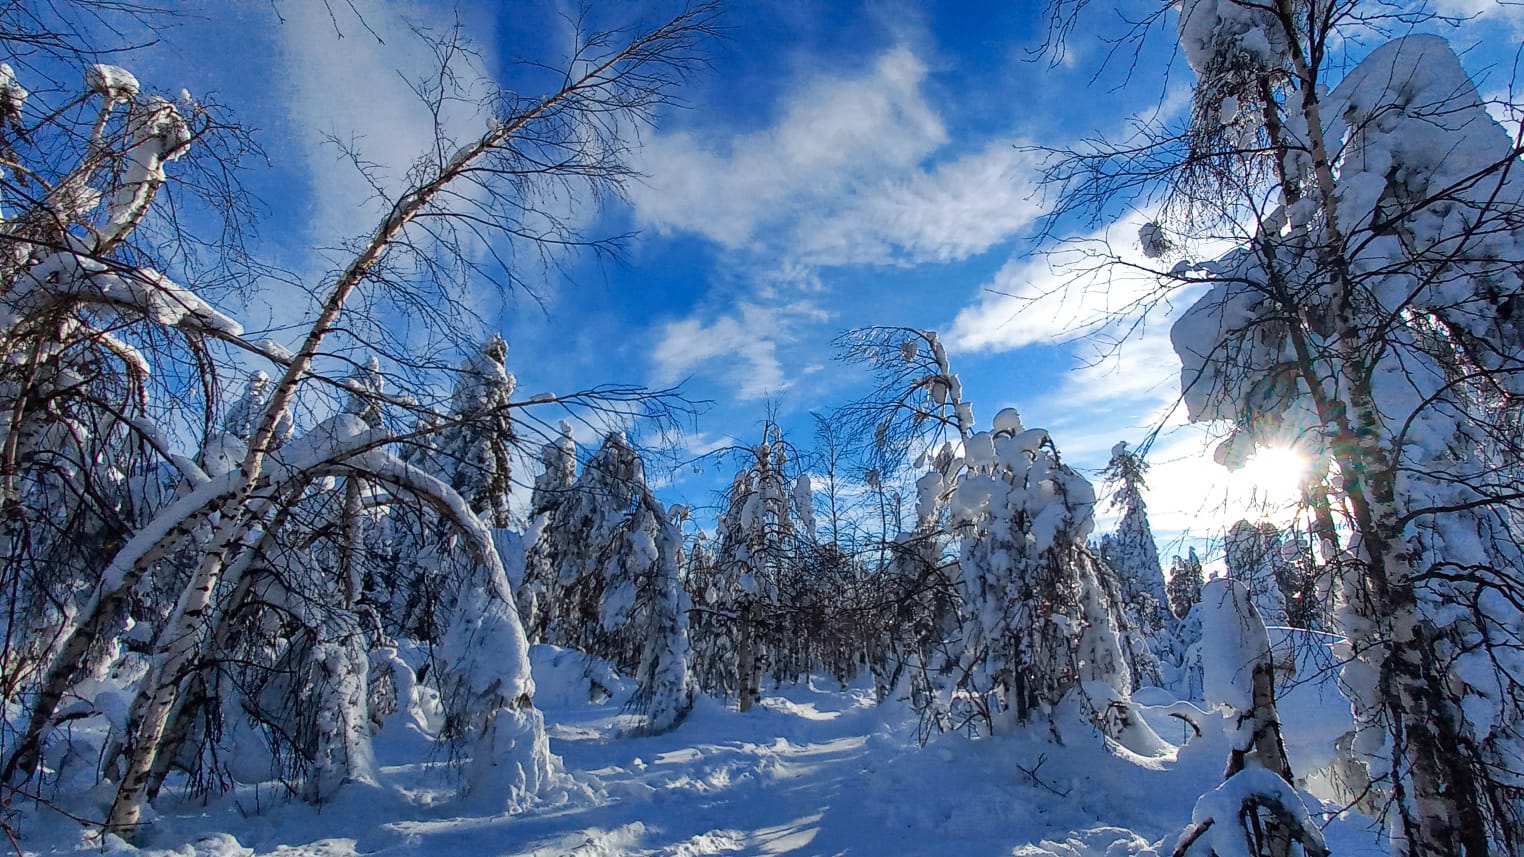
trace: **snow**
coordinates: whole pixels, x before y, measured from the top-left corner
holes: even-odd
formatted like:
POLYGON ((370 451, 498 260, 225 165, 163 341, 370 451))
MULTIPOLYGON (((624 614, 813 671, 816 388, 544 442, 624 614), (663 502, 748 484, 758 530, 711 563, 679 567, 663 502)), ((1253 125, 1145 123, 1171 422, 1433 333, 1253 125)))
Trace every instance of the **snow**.
POLYGON ((191 291, 179 285, 160 272, 146 268, 119 272, 111 270, 105 263, 77 252, 56 252, 43 259, 18 278, 0 305, 0 324, 7 325, 61 297, 76 298, 132 310, 159 324, 191 330, 212 331, 233 336, 241 335, 242 328, 236 321, 217 311, 191 291))
POLYGON ((139 93, 140 85, 136 77, 126 70, 120 67, 102 64, 96 64, 86 69, 85 82, 87 88, 113 101, 129 101, 139 93))
MULTIPOLYGON (((632 684, 613 681, 614 697, 589 702, 589 675, 607 674, 607 666, 565 649, 541 646, 531 652, 539 705, 562 774, 538 801, 505 812, 458 800, 449 762, 425 753, 398 753, 405 736, 387 731, 377 738, 375 784, 347 783, 321 809, 287 798, 276 784, 244 785, 212 802, 164 800, 140 850, 112 837, 103 849, 112 855, 305 857, 479 855, 859 855, 1020 855, 1024 857, 1159 857, 1191 820, 1196 796, 1220 786, 1226 740, 1209 719, 1202 738, 1147 758, 1119 750, 1083 724, 1071 723, 1060 746, 1044 728, 986 740, 950 733, 918 747, 915 714, 899 701, 876 705, 870 686, 841 686, 820 678, 770 692, 746 715, 702 697, 678 730, 655 737, 620 737, 631 717, 623 707, 632 684)), ((101 853, 101 843, 73 823, 34 805, 24 805, 28 851, 84 855, 101 853)), ((1328 806, 1312 813, 1340 857, 1373 857, 1378 828, 1358 815, 1327 815, 1328 806)), ((1218 793, 1225 800, 1258 783, 1236 778, 1218 793)))
POLYGON ((1269 798, 1289 813, 1295 826, 1314 843, 1323 846, 1323 836, 1317 823, 1309 816, 1295 790, 1277 775, 1264 768, 1248 768, 1232 776, 1216 789, 1202 796, 1193 812, 1192 823, 1199 824, 1211 820, 1215 822, 1206 835, 1206 848, 1197 847, 1205 854, 1208 849, 1219 857, 1254 857, 1248 847, 1241 827, 1228 821, 1236 819, 1247 800, 1269 798))
POLYGON ((19 122, 21 109, 29 95, 28 91, 16 81, 14 71, 11 65, 7 63, 0 63, 0 118, 14 123, 19 122))
POLYGON ((1268 635, 1248 592, 1240 582, 1218 577, 1206 583, 1196 609, 1200 611, 1202 620, 1204 690, 1207 701, 1215 706, 1224 706, 1239 712, 1247 712, 1254 708, 1252 678, 1255 667, 1270 659, 1271 648, 1268 635))

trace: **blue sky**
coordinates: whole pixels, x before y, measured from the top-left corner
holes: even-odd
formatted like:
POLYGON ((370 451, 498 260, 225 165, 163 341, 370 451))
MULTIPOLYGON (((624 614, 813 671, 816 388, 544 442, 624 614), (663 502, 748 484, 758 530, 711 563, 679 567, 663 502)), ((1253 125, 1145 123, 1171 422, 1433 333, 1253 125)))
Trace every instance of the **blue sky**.
MULTIPOLYGON (((638 232, 617 264, 569 260, 570 281, 550 276, 538 290, 544 302, 483 296, 477 310, 508 338, 521 394, 578 389, 605 382, 671 386, 713 403, 681 441, 694 453, 736 442, 752 444, 770 408, 800 444, 809 444, 809 411, 826 411, 861 394, 862 376, 834 361, 829 342, 840 331, 866 324, 939 329, 980 419, 1014 405, 1029 424, 1048 428, 1068 461, 1093 474, 1117 440, 1139 441, 1170 412, 1178 370, 1167 342, 1169 316, 1189 300, 1159 308, 1119 352, 1105 352, 1093 321, 1150 287, 1145 281, 1060 291, 1066 257, 1042 256, 1032 231, 1050 204, 1037 184, 1036 157, 1022 146, 1071 144, 1091 132, 1123 133, 1133 117, 1169 117, 1185 105, 1189 75, 1164 32, 1125 80, 1122 68, 1095 77, 1114 9, 1093 8, 1061 64, 1031 56, 1044 34, 1041 3, 734 3, 723 15, 729 36, 708 46, 712 64, 679 93, 687 108, 668 111, 643 136, 636 164, 647 177, 604 211, 567 199, 565 214, 595 232, 638 232)), ((509 60, 520 54, 553 60, 570 35, 554 5, 393 3, 349 2, 231 0, 199 6, 158 45, 128 61, 146 82, 163 90, 214 93, 257 129, 270 163, 253 169, 248 182, 268 208, 258 252, 314 282, 341 257, 326 249, 367 232, 380 208, 326 137, 349 140, 381 168, 383 186, 393 189, 431 132, 404 80, 426 73, 435 61, 408 25, 446 26, 457 13, 479 50, 478 71, 529 86, 509 60)), ((1255 479, 1229 479, 1207 459, 1202 433, 1175 429, 1156 445, 1150 502, 1158 531, 1209 537, 1238 514, 1255 479)), ((1450 0, 1446 8, 1484 14, 1455 34, 1475 70, 1506 61, 1519 32, 1520 10, 1472 0, 1450 0)), ((704 506, 729 474, 711 463, 664 478, 664 499, 704 506)), ((1063 225, 1068 234, 1108 238, 1120 252, 1133 253, 1142 212, 1121 211, 1111 226, 1063 225)), ((249 328, 298 317, 301 303, 275 286, 241 314, 249 328)), ((479 129, 483 117, 464 109, 445 123, 463 136, 479 129)), ((1484 93, 1507 85, 1507 65, 1482 84, 1484 93)), ((613 4, 608 13, 634 13, 635 4, 613 4)))

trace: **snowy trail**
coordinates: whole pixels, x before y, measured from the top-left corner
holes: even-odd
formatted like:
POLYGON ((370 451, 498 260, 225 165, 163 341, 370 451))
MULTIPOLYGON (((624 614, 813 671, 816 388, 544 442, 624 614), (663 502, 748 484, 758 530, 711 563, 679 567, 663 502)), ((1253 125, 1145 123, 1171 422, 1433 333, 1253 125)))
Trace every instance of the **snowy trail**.
MULTIPOLYGON (((537 698, 566 778, 543 802, 509 814, 497 806, 460 801, 450 767, 438 760, 423 764, 429 745, 393 739, 378 745, 382 782, 373 787, 350 784, 321 809, 244 789, 203 805, 164 806, 140 852, 115 841, 106 853, 187 857, 353 857, 509 857, 701 857, 705 855, 955 855, 959 857, 1142 857, 1167 853, 1199 793, 1220 783, 1225 747, 1201 738, 1167 758, 1128 757, 1085 727, 1056 744, 1045 734, 976 740, 959 735, 941 735, 923 749, 916 743, 915 716, 899 703, 876 705, 866 688, 841 689, 825 679, 775 691, 746 715, 704 698, 680 728, 666 735, 641 738, 618 737, 627 721, 617 701, 589 704, 581 660, 540 653, 536 660, 537 698)), ((1357 857, 1380 854, 1366 821, 1338 821, 1327 830, 1335 853, 1357 857)), ((98 841, 55 827, 60 839, 25 843, 32 852, 101 852, 98 841)))

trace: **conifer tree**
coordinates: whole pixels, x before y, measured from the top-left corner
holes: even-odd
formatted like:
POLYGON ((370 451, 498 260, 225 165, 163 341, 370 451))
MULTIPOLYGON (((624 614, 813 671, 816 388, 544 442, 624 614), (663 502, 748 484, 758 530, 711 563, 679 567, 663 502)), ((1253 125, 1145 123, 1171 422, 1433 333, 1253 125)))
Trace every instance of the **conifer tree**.
POLYGON ((565 487, 574 460, 569 429, 541 452, 546 469, 537 481, 534 503, 539 510, 534 542, 527 551, 524 604, 528 604, 539 639, 605 659, 639 683, 631 705, 645 718, 638 731, 652 734, 676 727, 690 707, 693 695, 688 626, 689 606, 679 578, 682 540, 676 524, 647 486, 640 458, 621 432, 610 433, 573 483, 565 487))
POLYGON ((516 440, 509 409, 510 399, 516 385, 515 377, 504 368, 508 347, 501 336, 494 334, 459 367, 447 419, 451 424, 441 434, 437 453, 448 472, 448 482, 492 528, 506 528, 510 522, 508 500, 512 487, 511 451, 516 440))
POLYGON ((570 496, 576 480, 576 448, 571 426, 564 421, 559 424, 559 437, 543 445, 539 455, 541 469, 536 478, 531 498, 530 523, 525 535, 526 548, 524 576, 516 596, 518 608, 531 642, 541 642, 553 603, 560 598, 560 542, 545 535, 555 529, 560 508, 570 496))
POLYGON ((724 630, 733 640, 714 647, 735 650, 734 684, 741 711, 748 711, 761 693, 763 677, 769 658, 778 654, 781 637, 777 620, 769 615, 780 601, 780 585, 797 570, 800 561, 801 527, 793 482, 785 473, 790 458, 779 428, 769 422, 764 427, 764 441, 743 454, 747 463, 735 476, 726 497, 727 507, 719 522, 715 588, 718 608, 732 619, 724 630))
POLYGON ((1189 548, 1187 556, 1183 559, 1177 555, 1173 559, 1167 590, 1171 609, 1177 619, 1183 619, 1200 600, 1204 576, 1201 562, 1197 556, 1194 548, 1189 548))
POLYGON ((1287 622, 1287 607, 1281 581, 1289 576, 1282 553, 1282 540, 1279 528, 1267 522, 1256 525, 1242 520, 1234 523, 1225 538, 1224 555, 1228 577, 1242 584, 1252 599, 1258 613, 1266 624, 1274 626, 1285 626, 1287 622))
POLYGON ((1006 729, 1051 711, 1078 682, 1099 682, 1124 695, 1132 690, 1132 679, 1118 635, 1117 604, 1105 594, 1101 566, 1085 544, 1093 526, 1094 491, 1083 477, 1063 464, 1046 430, 1025 428, 1014 409, 997 413, 992 430, 970 436, 949 501, 952 532, 956 534, 964 605, 959 666, 963 689, 985 708, 980 714, 994 730, 1006 729))
POLYGON ((1136 682, 1160 682, 1159 662, 1174 660, 1173 616, 1169 609, 1166 583, 1149 523, 1143 493, 1147 464, 1123 442, 1113 446, 1111 458, 1102 476, 1115 485, 1110 502, 1113 508, 1121 507, 1123 514, 1115 532, 1102 537, 1100 556, 1117 579, 1117 593, 1128 627, 1123 639, 1136 682))

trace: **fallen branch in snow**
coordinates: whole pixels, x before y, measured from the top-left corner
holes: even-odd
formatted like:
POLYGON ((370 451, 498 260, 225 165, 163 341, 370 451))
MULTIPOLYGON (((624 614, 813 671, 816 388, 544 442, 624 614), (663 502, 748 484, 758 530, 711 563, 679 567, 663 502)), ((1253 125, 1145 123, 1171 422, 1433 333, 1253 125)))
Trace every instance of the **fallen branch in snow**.
POLYGON ((1193 731, 1196 736, 1200 737, 1202 733, 1200 727, 1194 719, 1187 715, 1181 712, 1170 712, 1168 716, 1179 719, 1186 723, 1193 731))
POLYGON ((1184 857, 1197 840, 1211 828, 1215 822, 1215 818, 1208 818, 1201 822, 1194 824, 1183 833, 1169 857, 1184 857))
POLYGON ((1059 797, 1066 798, 1071 794, 1072 790, 1060 790, 1040 778, 1038 773, 1047 760, 1046 754, 1040 754, 1035 763, 1030 769, 1019 764, 1015 766, 1031 783, 1042 788, 1059 797))

